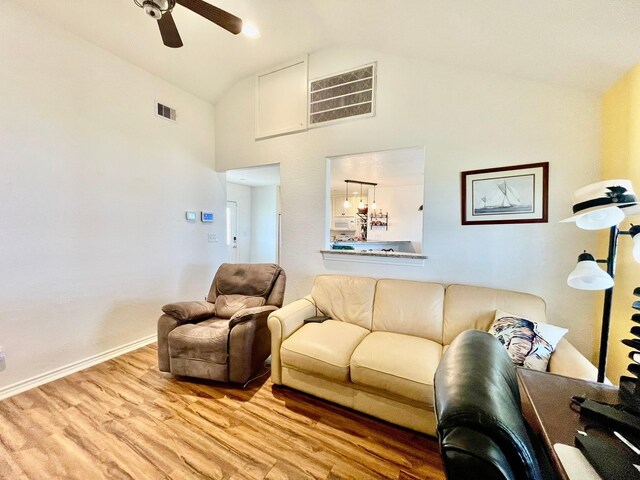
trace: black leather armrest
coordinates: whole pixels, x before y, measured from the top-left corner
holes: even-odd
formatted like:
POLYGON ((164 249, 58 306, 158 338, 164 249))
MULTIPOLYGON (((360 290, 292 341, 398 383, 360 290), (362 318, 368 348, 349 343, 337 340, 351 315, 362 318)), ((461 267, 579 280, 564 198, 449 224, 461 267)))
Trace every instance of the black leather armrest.
POLYGON ((447 477, 452 479, 463 478, 471 478, 487 480, 510 480, 516 478, 507 459, 497 444, 489 437, 479 432, 463 427, 451 429, 441 441, 441 452, 444 461, 447 477))
MULTIPOLYGON (((438 433, 441 439, 447 439, 449 434, 462 427, 474 432, 479 432, 498 446, 507 462, 507 466, 513 470, 517 479, 536 480, 542 479, 542 474, 522 415, 519 392, 515 368, 506 350, 495 337, 485 332, 470 329, 458 335, 444 355, 436 371, 434 382, 435 402, 435 409, 438 422, 438 433)), ((451 478, 469 478, 464 476, 451 478)), ((452 466, 446 468, 458 468, 452 466)))

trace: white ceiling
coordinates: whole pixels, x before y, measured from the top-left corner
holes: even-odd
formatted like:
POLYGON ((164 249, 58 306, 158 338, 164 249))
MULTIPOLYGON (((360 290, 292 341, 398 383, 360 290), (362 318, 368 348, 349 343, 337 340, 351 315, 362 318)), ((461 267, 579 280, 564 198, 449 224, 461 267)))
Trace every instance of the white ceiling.
POLYGON ((179 5, 174 10, 174 18, 184 42, 184 48, 172 49, 163 46, 155 21, 146 15, 130 0, 3 0, 13 2, 201 98, 213 103, 237 80, 304 54, 339 45, 371 49, 460 67, 500 73, 602 93, 628 69, 640 62, 640 4, 638 0, 284 0, 210 0, 214 4, 256 24, 262 33, 258 40, 232 35, 179 5))
MULTIPOLYGON (((420 147, 359 154, 330 158, 330 181, 332 194, 345 194, 347 185, 344 180, 355 180, 363 182, 376 183, 380 186, 424 185, 424 170, 425 160, 424 149, 420 147)), ((354 194, 360 192, 360 184, 349 184, 349 193, 354 194)), ((369 187, 364 184, 362 192, 366 192, 369 187)))
POLYGON ((272 165, 242 169, 226 170, 226 180, 228 183, 232 183, 255 187, 280 185, 280 166, 276 164, 277 165, 272 165))

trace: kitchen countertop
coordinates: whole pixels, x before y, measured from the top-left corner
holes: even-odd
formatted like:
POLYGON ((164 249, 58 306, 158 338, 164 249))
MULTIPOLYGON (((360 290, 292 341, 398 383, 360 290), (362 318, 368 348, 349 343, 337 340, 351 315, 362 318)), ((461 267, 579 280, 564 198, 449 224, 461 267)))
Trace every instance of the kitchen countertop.
POLYGON ((396 241, 378 240, 358 241, 354 240, 348 241, 350 240, 336 240, 331 243, 348 244, 359 244, 357 245, 366 244, 375 244, 379 243, 392 244, 401 244, 412 243, 408 240, 402 241, 396 241))
POLYGON ((342 251, 343 248, 350 247, 357 251, 380 252, 384 249, 393 249, 395 253, 403 253, 416 254, 416 252, 412 242, 408 240, 379 240, 357 241, 340 241, 331 242, 330 248, 337 248, 333 251, 342 251))
MULTIPOLYGON (((392 257, 407 259, 426 259, 427 257, 423 255, 415 253, 397 252, 369 251, 361 250, 321 250, 321 253, 325 254, 326 253, 340 255, 370 256, 375 257, 392 257)), ((356 243, 354 242, 340 242, 343 243, 356 243)), ((364 241, 359 243, 365 243, 364 241)))

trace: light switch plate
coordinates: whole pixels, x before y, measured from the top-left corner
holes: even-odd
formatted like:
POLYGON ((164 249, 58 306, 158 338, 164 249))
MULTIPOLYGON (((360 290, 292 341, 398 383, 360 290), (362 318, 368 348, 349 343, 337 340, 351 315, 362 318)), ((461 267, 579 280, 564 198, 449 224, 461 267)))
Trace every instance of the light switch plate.
POLYGON ((195 221, 197 217, 197 215, 195 211, 186 211, 185 216, 186 220, 189 221, 195 221))

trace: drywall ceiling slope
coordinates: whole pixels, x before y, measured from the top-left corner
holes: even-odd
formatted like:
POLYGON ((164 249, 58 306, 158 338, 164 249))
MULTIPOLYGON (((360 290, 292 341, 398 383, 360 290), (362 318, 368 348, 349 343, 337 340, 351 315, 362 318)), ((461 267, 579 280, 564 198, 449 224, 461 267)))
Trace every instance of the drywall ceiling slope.
POLYGON ((210 0, 216 5, 257 24, 262 34, 259 40, 233 36, 180 6, 173 11, 184 42, 182 49, 170 49, 162 46, 155 22, 134 5, 133 0, 67 0, 63 2, 24 0, 4 0, 13 2, 199 97, 213 103, 237 80, 300 55, 335 46, 358 47, 471 69, 504 74, 601 93, 625 72, 640 61, 640 2, 633 0, 537 0, 533 2, 509 0, 406 0, 393 2, 388 0, 210 0))

